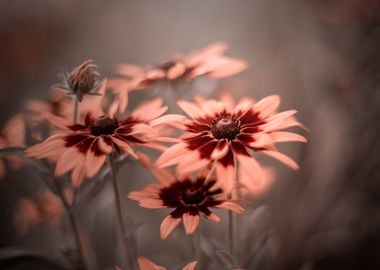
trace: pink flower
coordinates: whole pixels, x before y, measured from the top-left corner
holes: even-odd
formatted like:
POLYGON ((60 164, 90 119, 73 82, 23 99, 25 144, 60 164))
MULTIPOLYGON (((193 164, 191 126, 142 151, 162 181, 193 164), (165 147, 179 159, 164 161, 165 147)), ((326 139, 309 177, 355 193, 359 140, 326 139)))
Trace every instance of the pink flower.
POLYGON ((205 167, 211 164, 215 166, 217 177, 226 190, 232 190, 235 182, 237 164, 239 164, 239 174, 255 181, 260 181, 262 174, 260 166, 252 154, 256 152, 262 153, 279 160, 293 169, 298 169, 297 163, 276 148, 275 143, 292 141, 307 142, 304 137, 295 133, 282 131, 287 128, 297 126, 303 126, 294 118, 295 110, 291 110, 278 113, 277 109, 280 103, 280 97, 275 95, 264 98, 256 103, 248 98, 243 99, 236 105, 230 96, 224 96, 221 101, 198 98, 197 104, 179 100, 178 104, 181 108, 191 119, 177 127, 187 132, 179 138, 182 140, 166 150, 157 160, 156 165, 160 167, 165 167, 176 164, 178 173, 185 174, 205 167))
POLYGON ((44 158, 49 157, 57 160, 55 171, 55 176, 60 176, 67 172, 72 170, 72 181, 74 186, 78 187, 85 177, 91 178, 96 174, 105 162, 108 155, 114 151, 121 152, 128 154, 137 159, 139 158, 139 153, 135 149, 136 146, 142 146, 164 150, 163 146, 154 141, 158 134, 154 128, 158 126, 163 122, 170 120, 170 116, 159 117, 167 110, 167 107, 162 107, 162 99, 154 99, 139 106, 125 119, 120 119, 113 114, 96 116, 90 112, 86 116, 84 123, 80 124, 69 125, 69 121, 63 118, 57 117, 52 119, 59 128, 59 130, 41 143, 31 147, 26 150, 27 155, 39 158, 44 158))
POLYGON ((204 177, 199 176, 194 180, 187 178, 177 179, 169 173, 163 170, 152 169, 160 183, 149 184, 141 191, 129 192, 128 198, 138 201, 140 206, 153 209, 164 208, 170 208, 174 209, 162 222, 160 230, 162 239, 166 239, 171 232, 182 220, 184 225, 186 234, 190 234, 194 232, 198 226, 199 222, 199 218, 201 214, 210 220, 219 221, 219 217, 211 212, 209 208, 222 208, 234 211, 240 213, 244 211, 238 204, 227 199, 227 195, 222 189, 215 186, 216 180, 208 180, 204 177))
POLYGON ((62 73, 63 80, 61 84, 53 85, 53 88, 62 90, 68 95, 75 95, 80 103, 82 100, 84 95, 100 95, 96 91, 102 83, 96 80, 101 75, 95 70, 97 66, 96 66, 93 60, 85 60, 82 64, 75 68, 69 73, 64 69, 62 73))
POLYGON ((223 55, 228 48, 226 44, 221 42, 217 42, 211 44, 207 47, 194 52, 186 56, 178 56, 160 65, 153 67, 142 67, 135 65, 119 65, 116 72, 125 78, 114 78, 109 81, 108 86, 118 94, 121 101, 120 106, 123 112, 128 99, 128 93, 133 90, 144 89, 160 81, 171 81, 180 79, 189 80, 201 76, 206 76, 213 79, 219 79, 225 77, 231 76, 240 72, 247 68, 247 64, 244 60, 233 58, 223 55))

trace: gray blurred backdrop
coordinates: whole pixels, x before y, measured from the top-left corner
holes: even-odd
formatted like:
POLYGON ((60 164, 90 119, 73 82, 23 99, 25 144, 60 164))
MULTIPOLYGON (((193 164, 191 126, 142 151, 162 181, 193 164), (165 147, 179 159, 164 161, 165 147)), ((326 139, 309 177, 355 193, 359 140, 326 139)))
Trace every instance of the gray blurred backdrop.
MULTIPOLYGON (((266 0, 237 1, 227 0, 199 0, 79 1, 57 0, 11 1, 1 0, 0 5, 0 93, 1 123, 21 109, 26 98, 44 98, 50 86, 57 81, 57 74, 63 66, 70 69, 86 59, 93 58, 104 76, 112 76, 116 63, 156 64, 179 52, 186 53, 215 41, 225 41, 231 46, 230 55, 246 59, 251 67, 239 75, 220 81, 218 89, 230 91, 237 98, 248 95, 258 99, 276 92, 282 96, 281 110, 295 108, 299 111, 299 118, 310 130, 306 135, 310 141, 306 146, 296 145, 284 147, 284 151, 300 162, 301 170, 295 173, 276 163, 277 179, 271 191, 257 201, 257 205, 266 205, 264 213, 259 213, 258 227, 270 228, 273 239, 270 254, 270 263, 272 269, 380 269, 380 146, 380 3, 376 0, 288 0, 284 1, 266 0)), ((61 236, 51 227, 32 232, 33 236, 19 237, 11 228, 14 199, 25 189, 20 183, 33 186, 33 180, 26 174, 18 177, 18 184, 0 183, 1 222, 0 229, 0 247, 18 245, 59 256, 56 246, 61 236)), ((82 226, 89 228, 95 239, 88 256, 103 269, 111 268, 114 261, 109 255, 115 233, 109 221, 114 213, 108 211, 113 196, 106 192, 81 211, 82 226)), ((148 227, 139 245, 140 254, 170 268, 170 262, 177 263, 192 259, 184 252, 176 258, 168 256, 177 246, 174 240, 165 242, 159 241, 158 228, 148 227), (158 251, 152 243, 163 247, 158 251)), ((137 215, 136 222, 158 223, 164 214, 139 208, 133 202, 126 202, 128 209, 137 215)), ((124 193, 141 187, 152 179, 146 179, 139 183, 125 184, 124 193)))

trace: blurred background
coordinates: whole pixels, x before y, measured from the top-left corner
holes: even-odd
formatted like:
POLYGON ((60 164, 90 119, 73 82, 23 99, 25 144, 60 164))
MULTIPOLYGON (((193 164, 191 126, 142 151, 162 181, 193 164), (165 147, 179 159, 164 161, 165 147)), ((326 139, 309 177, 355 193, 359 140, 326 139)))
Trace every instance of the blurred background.
MULTIPOLYGON (((301 170, 294 172, 273 161, 277 173, 274 184, 268 192, 253 197, 254 205, 247 213, 244 222, 247 237, 240 242, 242 263, 246 269, 326 270, 333 269, 380 269, 380 65, 380 0, 289 0, 285 1, 265 0, 240 1, 218 0, 199 1, 158 0, 73 1, 61 0, 11 1, 1 0, 0 5, 0 109, 0 124, 4 125, 9 118, 21 110, 28 98, 46 98, 50 86, 58 80, 57 75, 63 67, 70 69, 88 58, 94 59, 104 77, 113 75, 117 63, 156 64, 166 60, 176 53, 187 53, 216 41, 226 41, 230 46, 229 55, 247 60, 251 67, 239 75, 219 81, 216 89, 230 91, 234 97, 252 96, 256 100, 271 94, 280 94, 282 98, 281 110, 297 108, 299 120, 307 126, 309 143, 305 145, 288 145, 282 149, 300 163, 301 170), (255 254, 247 254, 254 247, 259 247, 255 254), (253 257, 257 258, 254 263, 248 262, 253 257)), ((14 228, 14 216, 18 200, 44 189, 44 185, 33 172, 33 167, 15 172, 9 172, 0 183, 1 222, 0 227, 0 260, 11 254, 14 258, 26 251, 38 252, 64 264, 62 246, 70 245, 69 228, 48 224, 35 227, 22 234, 14 228)), ((81 228, 86 228, 88 248, 86 256, 91 269, 113 269, 117 261, 114 254, 116 233, 112 221, 115 215, 111 187, 107 185, 95 198, 77 210, 81 228)), ((139 208, 134 202, 126 201, 126 209, 138 228, 133 232, 138 240, 137 253, 171 269, 182 263, 192 259, 191 249, 183 246, 184 237, 181 231, 174 233, 173 237, 165 241, 159 239, 159 223, 166 213, 139 208)), ((122 189, 124 194, 142 187, 153 179, 138 167, 127 164, 119 175, 128 175, 122 189)), ((222 262, 233 260, 221 252, 215 255, 211 246, 203 242, 202 247, 206 255, 222 262)), ((204 223, 205 232, 210 231, 219 239, 225 237, 225 229, 204 223)), ((224 269, 219 264, 211 262, 207 269, 224 269)), ((57 269, 46 265, 30 269, 57 269)), ((25 269, 20 266, 5 269, 25 269)), ((32 263, 23 257, 26 264, 32 263)))

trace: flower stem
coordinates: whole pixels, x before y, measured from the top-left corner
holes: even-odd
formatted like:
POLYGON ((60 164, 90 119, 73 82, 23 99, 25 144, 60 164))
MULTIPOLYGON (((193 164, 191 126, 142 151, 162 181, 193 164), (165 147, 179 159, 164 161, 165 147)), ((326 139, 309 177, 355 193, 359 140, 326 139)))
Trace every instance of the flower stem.
POLYGON ((59 196, 67 213, 71 229, 72 229, 74 238, 76 243, 79 259, 79 260, 82 265, 77 268, 80 269, 88 269, 85 259, 84 253, 84 249, 81 241, 80 232, 79 226, 77 222, 73 211, 70 205, 67 201, 63 191, 57 179, 54 176, 53 180, 59 196))
POLYGON ((78 109, 79 103, 78 98, 75 97, 74 99, 73 110, 73 123, 76 124, 78 119, 78 109))
POLYGON ((119 184, 117 180, 117 177, 115 165, 112 155, 109 155, 108 161, 110 169, 112 181, 113 186, 115 195, 115 200, 117 211, 117 216, 121 231, 123 241, 127 255, 127 260, 128 268, 132 269, 136 269, 134 267, 134 263, 131 252, 130 253, 129 246, 130 248, 129 242, 127 236, 125 220, 124 221, 123 212, 121 198, 121 194, 119 184))
MULTIPOLYGON (((229 247, 231 255, 235 254, 234 253, 234 232, 235 228, 234 223, 234 214, 232 211, 228 211, 228 231, 229 247)), ((229 197, 230 200, 231 196, 231 194, 229 197)))

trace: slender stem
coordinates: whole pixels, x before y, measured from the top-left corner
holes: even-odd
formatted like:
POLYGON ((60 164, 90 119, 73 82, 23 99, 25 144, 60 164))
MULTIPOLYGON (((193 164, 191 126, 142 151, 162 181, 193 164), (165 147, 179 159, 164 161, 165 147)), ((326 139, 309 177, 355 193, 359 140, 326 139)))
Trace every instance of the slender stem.
MULTIPOLYGON (((84 248, 82 244, 80 236, 80 232, 78 224, 75 218, 75 216, 70 205, 67 201, 63 191, 60 185, 55 177, 54 176, 53 181, 58 192, 58 194, 60 198, 67 213, 70 225, 72 229, 75 241, 76 242, 79 259, 84 269, 88 269, 87 266, 85 259, 84 252, 84 248)), ((82 269, 81 267, 78 269, 82 269)))
POLYGON ((78 119, 78 110, 79 102, 77 97, 74 97, 73 117, 73 123, 76 124, 78 119))
POLYGON ((129 244, 127 236, 125 220, 124 221, 122 206, 121 198, 121 194, 119 184, 117 180, 117 177, 115 165, 112 155, 109 155, 108 161, 110 169, 112 181, 113 186, 115 195, 115 199, 117 210, 117 216, 121 231, 122 235, 123 242, 127 253, 127 262, 128 266, 132 269, 134 269, 134 264, 131 252, 129 250, 129 244))
MULTIPOLYGON (((234 233, 235 228, 234 223, 234 214, 232 211, 228 211, 228 231, 229 247, 231 255, 235 254, 234 253, 234 233)), ((230 194, 229 199, 231 199, 231 195, 230 194)))

